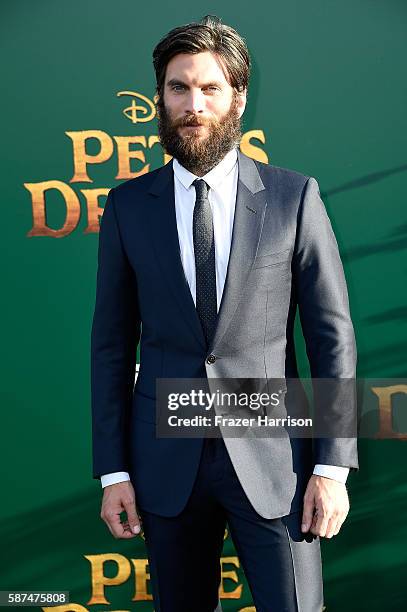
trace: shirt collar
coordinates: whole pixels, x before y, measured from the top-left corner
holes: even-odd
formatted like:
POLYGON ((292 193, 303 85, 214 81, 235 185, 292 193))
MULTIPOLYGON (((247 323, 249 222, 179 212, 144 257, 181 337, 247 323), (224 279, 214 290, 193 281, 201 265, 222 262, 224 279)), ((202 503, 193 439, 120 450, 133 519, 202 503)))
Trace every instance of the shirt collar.
POLYGON ((231 171, 237 162, 237 148, 234 148, 229 151, 221 161, 202 177, 198 177, 192 173, 179 163, 177 159, 174 158, 173 163, 173 167, 174 173, 186 189, 190 188, 194 180, 199 179, 204 179, 211 189, 215 189, 231 171))

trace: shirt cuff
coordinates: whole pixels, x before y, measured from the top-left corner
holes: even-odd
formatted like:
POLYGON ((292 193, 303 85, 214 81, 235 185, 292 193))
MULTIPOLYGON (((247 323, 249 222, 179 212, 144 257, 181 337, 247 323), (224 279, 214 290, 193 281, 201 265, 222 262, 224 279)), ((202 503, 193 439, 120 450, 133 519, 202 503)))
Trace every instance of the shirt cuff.
POLYGON ((314 469, 313 474, 329 478, 340 482, 345 484, 349 473, 349 467, 336 466, 323 464, 316 464, 314 469))
POLYGON ((111 473, 104 475, 103 474, 100 478, 102 487, 103 488, 109 485, 116 484, 120 482, 124 482, 130 480, 130 475, 126 472, 113 472, 115 473, 111 473))

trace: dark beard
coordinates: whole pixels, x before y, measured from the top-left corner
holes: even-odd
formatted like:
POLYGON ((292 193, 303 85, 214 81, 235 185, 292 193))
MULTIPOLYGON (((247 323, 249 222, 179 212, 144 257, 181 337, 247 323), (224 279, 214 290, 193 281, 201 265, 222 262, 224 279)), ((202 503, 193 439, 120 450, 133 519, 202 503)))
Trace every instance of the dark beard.
POLYGON ((187 115, 174 122, 169 115, 161 99, 157 102, 158 118, 158 131, 161 144, 166 152, 176 158, 180 164, 197 176, 203 176, 223 159, 228 152, 239 144, 242 136, 241 129, 241 122, 237 108, 237 97, 235 93, 230 108, 221 121, 204 119, 196 115, 187 115), (208 126, 208 136, 204 138, 197 137, 192 133, 186 136, 182 136, 177 132, 180 126, 192 125, 201 124, 208 126))

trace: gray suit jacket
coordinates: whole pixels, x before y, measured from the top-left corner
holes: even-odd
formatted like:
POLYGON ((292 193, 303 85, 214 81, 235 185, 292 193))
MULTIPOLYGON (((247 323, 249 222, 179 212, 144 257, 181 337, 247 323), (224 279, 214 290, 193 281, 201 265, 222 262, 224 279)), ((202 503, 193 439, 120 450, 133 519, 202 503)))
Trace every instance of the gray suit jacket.
MULTIPOLYGON (((356 349, 348 302, 346 284, 337 244, 315 179, 290 170, 258 162, 238 152, 239 177, 229 265, 214 338, 208 349, 181 262, 175 216, 172 162, 159 169, 115 187, 110 192, 101 223, 96 303, 93 322, 91 360, 94 476, 122 470, 130 472, 139 505, 149 511, 168 516, 178 515, 187 502, 198 469, 202 439, 157 439, 155 431, 156 378, 294 378, 298 376, 294 339, 294 319, 298 307, 312 377, 350 379, 355 377, 356 349), (141 336, 140 372, 133 390, 136 348, 141 336)), ((285 437, 260 438, 253 432, 238 438, 224 438, 227 449, 243 488, 256 511, 265 518, 275 518, 301 509, 306 485, 316 463, 358 468, 357 447, 355 438, 305 439, 285 437)), ((342 406, 343 410, 353 410, 355 406, 342 406)))

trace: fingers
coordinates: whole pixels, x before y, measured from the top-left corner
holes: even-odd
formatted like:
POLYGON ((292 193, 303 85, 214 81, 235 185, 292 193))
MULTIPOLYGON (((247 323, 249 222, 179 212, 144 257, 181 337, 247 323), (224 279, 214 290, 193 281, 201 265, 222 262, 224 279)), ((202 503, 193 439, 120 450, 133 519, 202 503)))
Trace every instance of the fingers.
POLYGON ((135 537, 135 534, 130 529, 127 522, 125 521, 122 523, 120 519, 121 510, 120 512, 106 512, 102 518, 106 524, 110 531, 113 536, 117 539, 127 539, 135 537))
POLYGON ((339 515, 335 515, 337 516, 334 516, 329 520, 327 529, 325 537, 329 539, 331 539, 338 532, 340 527, 337 529, 339 522, 339 515))
POLYGON ((313 519, 314 508, 315 508, 313 495, 309 494, 308 489, 304 497, 304 503, 302 519, 301 524, 301 530, 303 533, 309 531, 311 527, 313 519))
POLYGON ((114 538, 121 539, 127 539, 136 537, 141 531, 140 521, 137 514, 134 494, 134 490, 130 482, 126 481, 105 487, 103 496, 101 512, 100 516, 107 526, 114 538), (121 522, 120 515, 124 510, 127 515, 127 520, 121 522))
POLYGON ((322 537, 324 537, 326 533, 326 529, 328 524, 328 518, 327 513, 321 506, 316 509, 316 515, 315 526, 311 528, 311 532, 322 537))
POLYGON ((346 517, 343 513, 335 512, 327 512, 322 509, 317 512, 318 521, 317 519, 314 524, 311 528, 311 532, 321 537, 325 537, 329 539, 338 534, 344 521, 346 517))
POLYGON ((135 502, 134 498, 125 498, 123 501, 123 505, 125 510, 127 514, 127 525, 131 533, 135 534, 139 534, 141 530, 140 519, 137 513, 135 502))
POLYGON ((316 535, 318 535, 321 537, 326 537, 328 527, 332 527, 331 523, 332 517, 331 511, 329 511, 323 508, 317 508, 317 518, 315 526, 311 531, 316 535))
POLYGON ((343 511, 339 513, 336 524, 333 531, 333 536, 337 535, 339 532, 346 518, 349 511, 349 505, 348 507, 343 510, 343 511))
POLYGON ((310 530, 312 533, 321 537, 325 537, 329 539, 338 534, 347 515, 348 511, 342 511, 336 508, 328 507, 321 505, 317 508, 314 522, 310 530))
POLYGON ((339 532, 346 517, 347 516, 342 514, 340 517, 338 517, 336 524, 333 530, 333 534, 331 535, 335 536, 338 535, 339 532))
POLYGON ((309 531, 315 535, 329 539, 338 534, 349 510, 349 501, 346 488, 342 483, 323 477, 317 477, 313 476, 310 481, 304 496, 304 507, 302 524, 302 531, 309 531))

